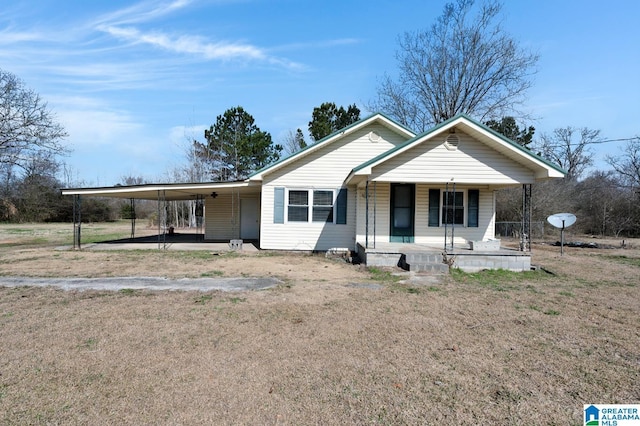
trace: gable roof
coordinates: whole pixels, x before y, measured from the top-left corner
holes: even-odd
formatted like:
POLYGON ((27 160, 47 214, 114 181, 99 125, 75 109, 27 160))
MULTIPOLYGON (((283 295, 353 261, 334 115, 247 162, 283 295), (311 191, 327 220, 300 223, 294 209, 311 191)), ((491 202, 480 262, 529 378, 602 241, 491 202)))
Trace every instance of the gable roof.
POLYGON ((246 180, 251 181, 262 180, 265 175, 283 167, 295 161, 298 161, 321 148, 328 145, 345 136, 361 129, 373 123, 378 123, 397 133, 402 135, 407 138, 413 138, 416 134, 411 130, 381 113, 375 113, 331 134, 293 154, 267 166, 251 174, 246 180))
POLYGON ((532 152, 528 149, 495 131, 487 126, 476 121, 464 114, 458 114, 427 131, 377 156, 353 169, 347 181, 354 176, 371 174, 372 168, 412 148, 438 134, 457 127, 506 156, 526 165, 535 171, 535 175, 537 179, 550 178, 562 178, 568 173, 558 166, 532 152))

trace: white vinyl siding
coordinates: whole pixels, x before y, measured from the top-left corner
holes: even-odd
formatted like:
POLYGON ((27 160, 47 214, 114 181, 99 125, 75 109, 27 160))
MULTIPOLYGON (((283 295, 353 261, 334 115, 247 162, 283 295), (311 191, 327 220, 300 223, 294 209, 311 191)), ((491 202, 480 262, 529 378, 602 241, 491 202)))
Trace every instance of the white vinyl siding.
POLYGON ((239 224, 240 218, 240 201, 239 194, 220 194, 215 198, 207 197, 205 201, 205 239, 210 240, 219 240, 224 241, 232 239, 236 239, 240 237, 240 228, 239 224))
POLYGON ((458 133, 460 141, 456 150, 449 150, 444 146, 445 135, 437 135, 426 141, 395 156, 373 168, 371 180, 396 182, 409 181, 419 183, 429 183, 440 184, 451 181, 464 184, 491 185, 506 185, 528 183, 534 183, 534 173, 518 163, 465 134, 458 133))
MULTIPOLYGON (((374 242, 389 242, 390 212, 390 183, 378 182, 376 185, 369 183, 369 243, 371 247, 374 242)), ((439 245, 444 243, 445 226, 428 227, 429 205, 429 189, 438 189, 440 193, 440 202, 442 202, 442 193, 446 191, 444 187, 436 187, 424 184, 416 185, 414 242, 420 244, 439 245)), ((485 240, 494 238, 495 214, 494 210, 495 198, 493 190, 484 188, 479 190, 479 204, 478 227, 468 227, 464 225, 456 225, 455 236, 456 244, 462 244, 469 240, 485 240)), ((357 241, 363 245, 366 240, 366 193, 364 185, 358 187, 358 218, 357 241)), ((465 193, 465 225, 467 214, 467 193, 469 189, 477 189, 472 186, 455 188, 460 191, 465 193)), ((441 204, 438 210, 442 210, 441 204)))
POLYGON ((346 178, 355 167, 392 148, 405 140, 399 136, 380 125, 371 125, 308 154, 302 153, 299 160, 291 163, 266 175, 263 184, 277 186, 306 188, 336 188, 342 186, 346 178), (380 135, 381 139, 375 143, 370 141, 369 134, 373 131, 380 135))
MULTIPOLYGON (((347 203, 346 224, 337 224, 335 205, 339 190, 344 187, 344 181, 355 167, 405 141, 402 137, 379 124, 373 124, 306 155, 301 155, 300 159, 265 176, 262 193, 261 248, 268 249, 297 250, 325 250, 337 247, 355 249, 356 221, 356 186, 347 188, 347 203), (288 190, 333 191, 333 200, 334 208, 331 222, 314 222, 312 210, 308 222, 289 222, 282 224, 274 223, 274 190, 278 186, 288 190), (368 135, 373 131, 381 137, 378 141, 372 142, 368 135)), ((313 203, 312 192, 308 202, 313 203)), ((285 205, 289 201, 285 197, 285 205)))
MULTIPOLYGON (((235 193, 219 194, 215 198, 209 197, 205 197, 205 240, 216 241, 226 241, 241 238, 241 229, 242 225, 241 216, 241 208, 242 200, 249 199, 257 200, 256 206, 260 204, 260 193, 235 193)), ((254 217, 259 221, 259 210, 254 217)))
MULTIPOLYGON (((364 243, 367 232, 367 209, 368 211, 368 232, 370 245, 375 241, 384 242, 389 242, 390 220, 390 184, 386 182, 369 183, 368 204, 365 186, 363 185, 358 188, 358 218, 357 241, 364 243)), ((416 189, 416 210, 418 209, 417 196, 418 189, 416 189)), ((416 214, 416 226, 418 222, 418 217, 416 214)))
MULTIPOLYGON (((272 202, 274 193, 273 188, 263 188, 263 217, 261 222, 261 233, 267 228, 272 232, 269 238, 265 239, 262 233, 260 244, 261 248, 266 249, 318 251, 327 250, 331 248, 346 248, 351 249, 355 248, 356 201, 355 188, 348 188, 346 204, 346 224, 307 221, 307 222, 287 222, 283 224, 273 223, 273 208, 264 208, 265 204, 272 202)), ((334 212, 338 192, 336 189, 334 200, 334 212)), ((337 213, 333 217, 335 222, 337 213)))

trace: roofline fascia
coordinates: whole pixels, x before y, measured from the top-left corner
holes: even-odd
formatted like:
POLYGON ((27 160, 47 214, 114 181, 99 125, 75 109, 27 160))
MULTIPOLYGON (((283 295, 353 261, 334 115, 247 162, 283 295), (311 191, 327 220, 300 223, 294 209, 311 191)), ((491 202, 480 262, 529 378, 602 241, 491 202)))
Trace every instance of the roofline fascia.
POLYGON ((545 166, 549 167, 566 176, 567 172, 558 166, 545 159, 519 144, 504 136, 485 125, 478 122, 465 114, 461 113, 453 117, 440 123, 432 128, 364 163, 353 169, 349 176, 349 180, 353 175, 362 174, 370 174, 365 169, 369 170, 391 154, 398 154, 409 148, 412 144, 421 139, 423 139, 448 127, 452 127, 463 119, 482 130, 487 132, 524 154, 530 157, 535 161, 539 161, 545 166))
POLYGON ((218 182, 196 183, 157 184, 148 184, 123 186, 101 187, 71 188, 64 188, 60 190, 62 195, 90 195, 113 194, 118 193, 123 194, 144 191, 183 190, 188 190, 224 188, 238 188, 252 186, 257 186, 256 184, 248 181, 236 181, 232 182, 218 182))
POLYGON ((503 135, 491 128, 482 123, 476 121, 469 117, 465 114, 458 114, 462 117, 464 117, 473 124, 477 126, 482 130, 488 132, 494 136, 509 144, 513 147, 527 155, 532 157, 537 160, 543 163, 547 166, 552 168, 566 176, 567 171, 563 169, 559 166, 544 158, 536 154, 529 149, 507 137, 503 135))

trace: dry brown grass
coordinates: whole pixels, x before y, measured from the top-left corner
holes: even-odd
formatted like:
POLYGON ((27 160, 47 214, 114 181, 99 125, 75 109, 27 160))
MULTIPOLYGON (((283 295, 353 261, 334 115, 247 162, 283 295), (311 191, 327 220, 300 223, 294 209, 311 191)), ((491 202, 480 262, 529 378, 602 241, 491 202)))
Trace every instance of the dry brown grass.
POLYGON ((0 288, 0 424, 576 424, 581 423, 583 403, 636 403, 640 401, 640 293, 639 289, 640 253, 639 249, 613 250, 567 249, 562 259, 556 247, 534 246, 534 262, 554 273, 453 275, 436 284, 403 284, 387 279, 380 290, 350 285, 372 281, 372 275, 364 269, 311 256, 277 256, 218 257, 202 254, 139 252, 53 252, 50 247, 15 246, 0 253, 0 270, 3 275, 83 276, 130 275, 196 276, 213 270, 228 276, 259 273, 283 277, 285 284, 267 291, 237 293, 153 292, 75 292, 30 288, 0 288))

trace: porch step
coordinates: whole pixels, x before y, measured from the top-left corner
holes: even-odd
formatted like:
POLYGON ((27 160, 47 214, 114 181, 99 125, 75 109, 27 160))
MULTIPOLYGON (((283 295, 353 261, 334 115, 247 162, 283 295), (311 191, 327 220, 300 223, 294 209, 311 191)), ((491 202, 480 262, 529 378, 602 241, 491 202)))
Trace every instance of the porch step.
POLYGON ((410 253, 402 254, 399 266, 406 270, 418 272, 449 273, 449 266, 443 263, 442 258, 442 254, 430 252, 414 252, 410 253))

